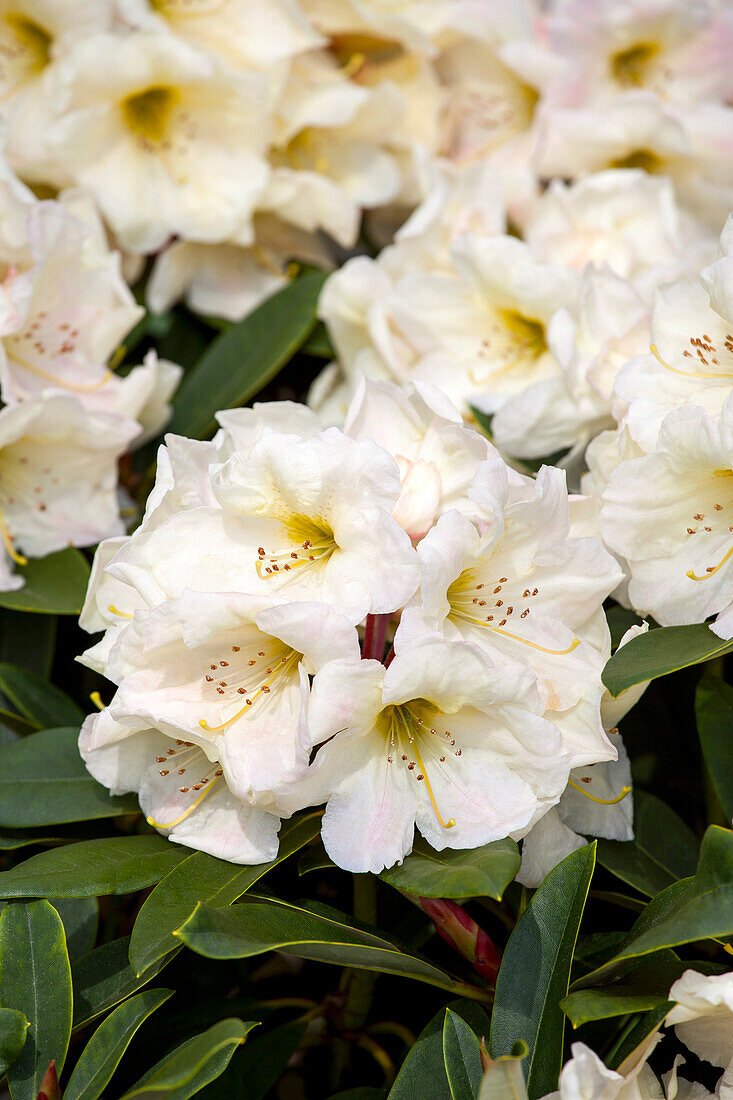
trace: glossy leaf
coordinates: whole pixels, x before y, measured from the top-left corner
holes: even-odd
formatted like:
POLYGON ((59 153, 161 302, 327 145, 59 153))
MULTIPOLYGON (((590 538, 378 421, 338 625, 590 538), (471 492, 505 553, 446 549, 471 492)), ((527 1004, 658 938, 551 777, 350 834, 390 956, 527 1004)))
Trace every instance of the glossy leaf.
POLYGON ((61 918, 47 900, 13 902, 6 905, 0 915, 0 1004, 23 1013, 29 1023, 27 1038, 19 1057, 8 1070, 8 1082, 13 1100, 36 1100, 43 1077, 51 1061, 55 1060, 59 1075, 63 1068, 71 1032, 72 1012, 72 988, 70 967, 61 918))
POLYGON ((420 896, 435 898, 453 898, 486 896, 501 900, 504 891, 517 873, 521 861, 516 843, 509 839, 499 841, 474 849, 447 849, 438 853, 421 838, 416 841, 412 852, 403 863, 381 873, 379 877, 397 889, 420 896))
POLYGON ((428 1097, 432 1100, 453 1100, 447 1075, 444 1054, 444 1024, 448 1011, 460 1017, 477 1037, 488 1035, 489 1021, 485 1012, 477 1004, 464 1000, 460 1000, 451 1003, 435 1015, 421 1033, 409 1051, 389 1093, 389 1100, 414 1100, 418 1097, 428 1097))
POLYGON ((85 596, 89 577, 89 567, 83 555, 77 549, 69 548, 40 559, 31 560, 26 566, 16 568, 16 572, 24 576, 25 586, 20 590, 0 592, 0 606, 20 611, 66 615, 79 615, 85 596))
POLYGON ((521 1039, 528 1045, 528 1053, 523 1062, 530 1100, 541 1097, 555 1089, 562 1061, 565 1018, 559 1003, 567 994, 575 945, 595 864, 595 843, 571 853, 547 875, 518 921, 506 947, 497 980, 490 1039, 490 1053, 493 1058, 510 1055, 515 1043, 521 1039))
POLYGON ((80 898, 52 898, 48 899, 60 915, 64 926, 68 953, 71 960, 81 957, 93 949, 96 939, 99 920, 99 909, 97 897, 82 897, 80 898))
POLYGON ((718 677, 704 674, 698 685, 695 700, 695 706, 698 734, 705 763, 723 811, 729 820, 733 820, 733 688, 718 677))
POLYGON ((128 957, 129 937, 122 937, 102 945, 72 963, 72 974, 74 997, 74 1009, 73 1028, 78 1029, 138 991, 155 977, 167 962, 171 961, 175 952, 149 969, 144 977, 139 978, 130 967, 128 957))
POLYGON ((619 1071, 626 1060, 633 1058, 635 1063, 638 1049, 646 1044, 650 1035, 658 1029, 664 1020, 671 1006, 668 1001, 653 1009, 638 1015, 632 1018, 627 1029, 617 1044, 609 1053, 606 1058, 606 1063, 609 1069, 619 1071))
POLYGON ((16 1009, 0 1007, 0 1074, 5 1074, 10 1066, 17 1061, 23 1049, 26 1040, 29 1022, 24 1013, 16 1009))
POLYGON ((267 863, 253 866, 241 866, 217 859, 201 852, 195 852, 186 858, 158 884, 143 904, 133 928, 130 946, 130 961, 139 975, 157 960, 178 946, 172 934, 193 912, 198 902, 204 902, 216 908, 229 906, 269 871, 313 839, 320 831, 321 813, 314 813, 282 823, 280 835, 280 845, 276 859, 267 863))
POLYGON ((202 439, 215 427, 214 414, 219 410, 243 405, 258 393, 278 372, 307 338, 316 323, 316 303, 326 276, 313 272, 299 278, 261 304, 242 321, 230 327, 213 341, 201 358, 185 377, 175 399, 174 413, 169 431, 202 439))
POLYGON ((53 659, 56 634, 56 620, 51 616, 30 615, 5 609, 0 614, 0 661, 22 666, 47 678, 50 674, 53 659))
POLYGON ((261 1034, 257 1033, 253 1040, 235 1052, 229 1065, 222 1075, 200 1094, 202 1100, 230 1100, 234 1097, 244 1097, 248 1100, 262 1100, 278 1079, 306 1035, 308 1024, 302 1020, 294 1020, 261 1034))
POLYGON ((157 989, 143 992, 131 997, 111 1012, 95 1031, 78 1059, 64 1092, 64 1100, 98 1100, 109 1082, 131 1040, 143 1022, 171 996, 174 991, 166 989, 157 989))
POLYGON ((147 1073, 123 1096, 124 1100, 187 1100, 224 1071, 237 1047, 244 1042, 247 1035, 258 1023, 229 1018, 219 1022, 205 1032, 186 1041, 159 1062, 147 1073))
POLYGON ((643 791, 634 793, 634 839, 626 842, 598 840, 598 862, 622 880, 650 898, 679 879, 694 874, 699 852, 699 844, 693 831, 661 800, 643 791))
POLYGON ((474 1100, 483 1076, 479 1040, 471 1028, 461 1016, 447 1007, 443 1025, 443 1060, 452 1100, 474 1100))
POLYGON ((200 904, 176 934, 191 949, 210 958, 246 958, 272 950, 278 950, 304 958, 409 977, 461 994, 467 987, 427 961, 403 951, 382 937, 353 927, 342 913, 319 906, 317 913, 313 902, 310 907, 261 900, 246 900, 225 911, 200 904))
POLYGON ((711 825, 703 839, 698 867, 694 878, 679 881, 652 899, 630 930, 626 944, 611 960, 574 984, 573 990, 603 984, 620 972, 628 969, 629 961, 670 947, 705 939, 733 936, 733 832, 711 825))
POLYGON ((649 958, 644 958, 631 967, 618 981, 599 987, 582 990, 569 994, 561 1003, 561 1007, 575 1028, 590 1021, 647 1011, 667 1002, 670 987, 682 974, 689 964, 677 958, 672 951, 662 951, 649 958))
POLYGON ((74 726, 79 727, 84 719, 84 713, 72 699, 37 673, 14 664, 0 663, 0 689, 14 705, 20 713, 38 729, 46 729, 50 727, 74 726))
POLYGON ((636 636, 614 654, 607 663, 602 674, 602 679, 612 696, 616 697, 629 687, 711 659, 733 650, 733 642, 723 641, 704 624, 657 628, 636 636))
POLYGON ((103 894, 123 894, 146 888, 159 880, 186 857, 186 851, 156 834, 91 840, 41 852, 8 871, 0 873, 0 898, 57 896, 62 897, 86 897, 103 894))
POLYGON ((139 812, 137 799, 130 795, 115 798, 88 773, 78 753, 78 728, 47 729, 0 748, 0 825, 14 828, 52 825, 139 812))

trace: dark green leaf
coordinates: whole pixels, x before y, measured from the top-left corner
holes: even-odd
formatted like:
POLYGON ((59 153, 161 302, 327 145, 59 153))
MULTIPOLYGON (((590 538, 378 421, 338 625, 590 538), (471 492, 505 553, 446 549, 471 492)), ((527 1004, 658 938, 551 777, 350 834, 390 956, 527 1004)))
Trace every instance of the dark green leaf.
POLYGON ((236 1052, 224 1073, 200 1094, 202 1100, 230 1100, 234 1097, 244 1097, 248 1100, 262 1100, 284 1070, 289 1060, 298 1048, 307 1031, 307 1021, 295 1020, 258 1035, 236 1052))
POLYGON ((447 849, 438 853, 421 838, 416 841, 412 852, 403 863, 381 873, 380 877, 397 889, 420 896, 436 898, 454 898, 487 896, 500 900, 506 887, 514 878, 521 862, 516 843, 509 839, 495 842, 476 849, 447 849))
POLYGON ((330 909, 327 916, 311 907, 291 905, 281 901, 246 900, 224 911, 201 904, 176 934, 191 949, 210 958, 245 958, 276 949, 304 958, 415 978, 461 995, 466 988, 446 973, 424 960, 401 950, 386 939, 352 926, 344 915, 330 909))
POLYGON ((247 1035, 257 1023, 230 1018, 219 1022, 205 1032, 186 1041, 159 1062, 147 1073, 123 1096, 124 1100, 187 1100, 224 1071, 237 1047, 244 1042, 247 1035))
POLYGON ((446 1072, 443 1050, 443 1030, 447 1010, 457 1014, 471 1029, 475 1035, 484 1036, 488 1034, 489 1020, 484 1011, 473 1002, 461 1000, 450 1003, 447 1009, 441 1009, 430 1021, 409 1051, 389 1094, 389 1100, 415 1100, 419 1097, 434 1100, 453 1100, 446 1072))
POLYGON ((75 1031, 136 992, 153 979, 173 956, 169 956, 148 970, 144 978, 138 978, 130 967, 128 959, 129 937, 122 937, 101 946, 71 964, 74 995, 74 1015, 73 1026, 75 1031))
POLYGON ((646 1011, 667 1002, 670 987, 690 965, 679 959, 670 951, 662 951, 631 966, 621 979, 603 986, 570 993, 560 1004, 574 1028, 590 1021, 646 1011))
POLYGON ((0 689, 27 720, 38 729, 47 729, 51 727, 74 726, 79 727, 84 720, 85 714, 72 699, 37 673, 16 665, 1 663, 0 668, 0 689))
POLYGON ((89 575, 89 567, 83 555, 77 550, 69 548, 40 559, 30 561, 27 566, 17 567, 16 571, 25 577, 25 586, 20 590, 0 592, 0 606, 22 611, 69 615, 79 615, 85 596, 89 575))
POLYGON ((36 1100, 44 1074, 51 1061, 55 1060, 58 1073, 63 1069, 71 1031, 72 1009, 72 983, 62 921, 55 909, 45 900, 7 903, 0 915, 0 1004, 23 1013, 29 1023, 26 1041, 19 1057, 8 1070, 8 1082, 13 1100, 36 1100))
POLYGON ((299 278, 264 302, 241 322, 232 326, 215 339, 195 366, 187 374, 177 394, 170 430, 179 434, 201 438, 209 434, 215 425, 214 414, 219 410, 242 405, 256 395, 278 372, 304 342, 314 327, 317 300, 325 278, 324 274, 312 272, 299 278))
POLYGON ((602 679, 612 696, 616 697, 623 691, 632 686, 714 658, 733 649, 733 642, 726 642, 717 637, 704 623, 684 626, 673 626, 654 629, 633 638, 610 658, 603 671, 602 679))
POLYGON ((488 414, 481 411, 471 404, 469 407, 472 416, 475 420, 480 431, 482 431, 489 439, 493 440, 493 435, 491 430, 491 426, 493 418, 493 414, 488 414))
POLYGON ((28 615, 23 613, 4 609, 0 615, 0 661, 22 666, 47 678, 50 674, 53 658, 56 633, 56 620, 51 616, 28 615))
POLYGON ((356 1087, 331 1096, 328 1100, 384 1100, 385 1096, 384 1090, 376 1088, 366 1087, 356 1087))
POLYGON ((187 856, 185 851, 157 834, 91 840, 41 852, 8 871, 0 873, 0 898, 25 897, 45 897, 51 894, 61 897, 85 897, 103 894, 123 894, 146 888, 159 880, 187 856))
POLYGON ((64 1091, 64 1100, 98 1100, 111 1078, 131 1040, 144 1021, 172 995, 173 991, 166 989, 147 990, 130 998, 111 1012, 95 1031, 79 1058, 64 1091))
POLYGON ((641 625, 643 621, 631 609, 623 607, 619 605, 614 605, 608 609, 606 615, 611 635, 611 648, 615 651, 619 644, 623 636, 630 627, 641 625))
POLYGON ((704 674, 699 683, 695 699, 697 726, 703 756, 714 787, 724 813, 729 820, 733 819, 733 688, 718 677, 704 674))
POLYGON ((615 1047, 606 1057, 606 1063, 609 1069, 618 1070, 626 1059, 635 1054, 639 1047, 645 1044, 650 1035, 658 1029, 672 1006, 671 1002, 666 1002, 650 1010, 633 1017, 627 1029, 615 1047))
POLYGON ((598 862, 623 881, 650 897, 658 893, 679 879, 694 874, 699 852, 699 844, 692 830, 661 800, 643 791, 636 791, 634 795, 634 839, 626 842, 603 840, 598 841, 598 862))
POLYGON ((142 906, 133 929, 130 947, 130 962, 140 975, 153 963, 178 946, 172 934, 193 912, 198 902, 204 902, 216 908, 229 906, 270 870, 319 834, 321 813, 311 814, 282 823, 279 852, 275 860, 255 866, 241 866, 217 859, 201 852, 195 852, 186 858, 158 884, 142 906))
POLYGON ((98 901, 97 897, 82 897, 80 898, 52 898, 48 899, 60 915, 64 926, 68 953, 71 960, 81 957, 93 949, 96 939, 99 918, 98 901))
POLYGON ((87 771, 78 753, 78 728, 45 730, 0 748, 0 825, 12 828, 51 825, 138 812, 137 798, 130 795, 114 798, 87 771))
POLYGON ((26 1040, 29 1022, 23 1012, 10 1008, 2 1007, 0 1011, 0 1074, 5 1074, 10 1066, 16 1062, 22 1051, 26 1040))
POLYGON ((336 358, 336 354, 331 344, 325 325, 321 322, 317 322, 311 334, 300 349, 303 354, 316 358, 331 359, 336 358))
POLYGON ((571 853, 547 875, 518 921, 506 947, 497 980, 490 1041, 491 1057, 511 1055, 514 1044, 520 1039, 528 1045, 529 1052, 523 1063, 530 1100, 540 1097, 556 1089, 562 1061, 565 1018, 559 1003, 567 994, 575 944, 595 864, 595 843, 571 853))
POLYGON ((452 1100, 475 1100, 483 1075, 481 1060, 479 1039, 463 1018, 446 1007, 443 1028, 443 1055, 445 1071, 449 1086, 452 1100))

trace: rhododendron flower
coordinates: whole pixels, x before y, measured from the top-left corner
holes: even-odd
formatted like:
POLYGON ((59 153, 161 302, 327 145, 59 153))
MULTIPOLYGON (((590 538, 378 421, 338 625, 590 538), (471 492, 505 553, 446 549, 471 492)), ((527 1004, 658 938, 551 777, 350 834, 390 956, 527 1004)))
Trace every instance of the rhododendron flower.
POLYGON ((447 0, 358 0, 301 0, 303 8, 314 25, 324 33, 338 39, 345 36, 363 37, 382 40, 387 43, 400 43, 414 50, 431 51, 433 38, 448 25, 451 6, 447 0))
MULTIPOLYGON (((0 410, 0 532, 4 546, 3 561, 7 568, 9 559, 23 564, 25 555, 40 557, 69 545, 86 546, 123 531, 117 498, 117 460, 140 430, 138 424, 122 417, 86 412, 76 398, 48 395, 0 410)), ((20 588, 22 580, 5 572, 1 583, 6 588, 20 588)))
POLYGON ((228 788, 222 767, 199 747, 180 738, 171 738, 152 728, 137 727, 117 721, 105 710, 86 719, 82 727, 79 744, 81 754, 90 773, 114 794, 137 792, 142 810, 150 822, 173 841, 234 863, 259 863, 273 859, 277 855, 279 819, 271 813, 254 807, 234 796, 228 788))
POLYGON ((700 1058, 724 1070, 715 1095, 726 1096, 733 1085, 733 973, 704 975, 689 968, 673 985, 669 992, 669 999, 678 1002, 665 1019, 665 1025, 674 1027, 678 1039, 700 1058))
POLYGON ((438 516, 452 508, 474 511, 475 507, 466 495, 479 465, 494 449, 478 432, 465 428, 459 412, 437 387, 419 383, 401 389, 389 383, 378 383, 362 380, 350 407, 344 428, 346 434, 361 440, 372 439, 395 457, 400 470, 401 491, 392 514, 413 539, 421 538, 431 528, 438 516))
POLYGON ((629 598, 635 609, 651 614, 662 626, 698 622, 730 607, 733 561, 733 400, 728 398, 717 421, 709 417, 701 407, 688 406, 671 411, 663 420, 654 452, 624 461, 613 471, 602 494, 600 525, 606 545, 626 558, 630 575, 629 598))
POLYGON ((403 859, 411 850, 415 824, 434 849, 474 847, 522 831, 561 795, 570 768, 559 729, 541 716, 542 704, 533 673, 515 666, 494 667, 475 646, 461 642, 450 645, 434 635, 401 652, 387 668, 373 660, 328 662, 314 678, 308 721, 313 744, 322 744, 305 779, 276 793, 275 805, 282 812, 292 812, 300 806, 328 801, 321 831, 326 850, 338 865, 354 872, 378 871, 403 859))
POLYGON ((479 526, 456 512, 446 513, 418 546, 421 569, 421 589, 404 611, 395 641, 396 651, 427 632, 440 631, 448 640, 465 639, 484 651, 495 664, 526 664, 538 675, 547 707, 567 738, 572 768, 616 755, 602 730, 599 707, 603 690, 600 675, 611 648, 602 603, 622 578, 618 565, 595 538, 574 538, 563 472, 544 466, 535 482, 509 474, 500 458, 482 465, 471 495, 485 519, 479 526))
POLYGON ((76 181, 89 188, 121 243, 130 250, 148 252, 160 247, 172 233, 203 242, 251 238, 251 215, 262 194, 269 175, 263 155, 269 124, 267 113, 262 109, 267 94, 264 79, 259 73, 235 74, 218 68, 214 60, 168 33, 142 31, 128 36, 97 35, 78 41, 59 65, 63 114, 54 124, 51 136, 56 157, 76 181))

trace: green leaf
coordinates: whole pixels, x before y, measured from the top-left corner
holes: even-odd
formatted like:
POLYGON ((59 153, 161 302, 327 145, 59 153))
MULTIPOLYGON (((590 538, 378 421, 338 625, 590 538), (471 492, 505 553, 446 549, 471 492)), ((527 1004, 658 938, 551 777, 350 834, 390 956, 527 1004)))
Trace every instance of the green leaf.
POLYGON ((415 843, 413 851, 403 863, 381 873, 379 877, 397 889, 416 895, 434 898, 489 897, 500 900, 508 884, 514 879, 521 861, 516 843, 509 839, 499 841, 474 849, 447 849, 438 853, 420 838, 415 843))
POLYGON ((336 358, 336 354, 330 341, 326 327, 322 322, 317 322, 310 335, 300 349, 303 354, 316 358, 331 359, 336 358))
POLYGON ((230 1100, 234 1097, 241 1097, 247 1100, 262 1100, 286 1068, 288 1062, 300 1045, 307 1031, 307 1021, 294 1020, 257 1036, 236 1052, 224 1073, 201 1094, 201 1100, 230 1100))
POLYGON ((224 1071, 237 1047, 244 1042, 247 1035, 258 1023, 231 1018, 219 1022, 205 1032, 186 1041, 161 1060, 126 1093, 123 1100, 187 1100, 224 1071))
POLYGON ((434 1100, 453 1100, 444 1058, 443 1034, 446 1015, 448 1011, 460 1017, 471 1029, 475 1035, 483 1036, 488 1033, 489 1021, 484 1011, 474 1003, 463 999, 452 1003, 445 1009, 441 1008, 425 1027, 407 1054, 389 1094, 389 1100, 415 1100, 419 1097, 434 1100))
POLYGON ((5 609, 0 614, 0 661, 22 666, 47 678, 50 674, 53 659, 56 634, 56 620, 51 616, 30 615, 5 609))
POLYGON ((0 688, 22 715, 38 729, 66 726, 80 726, 86 716, 79 706, 66 694, 37 673, 16 665, 0 663, 0 688))
POLYGON ((51 894, 61 897, 85 897, 104 894, 125 894, 146 888, 159 880, 186 857, 186 851, 156 834, 88 840, 41 852, 10 870, 0 873, 0 898, 27 897, 45 897, 51 894))
POLYGON ((78 550, 69 548, 39 559, 29 561, 28 565, 15 570, 25 578, 25 587, 15 591, 0 592, 0 606, 20 611, 68 615, 78 615, 84 602, 90 571, 86 560, 78 550))
POLYGON ((572 852, 547 875, 518 921, 506 947, 497 980, 490 1039, 490 1051, 493 1058, 509 1055, 518 1039, 527 1043, 528 1053, 523 1063, 530 1100, 535 1100, 556 1089, 562 1060, 565 1018, 559 1003, 567 994, 574 951, 580 924, 595 864, 595 843, 572 852))
POLYGON ((81 957, 93 949, 96 940, 99 918, 98 897, 83 897, 81 898, 48 898, 61 917, 64 926, 68 953, 71 960, 81 957))
POLYGON ((328 1100, 384 1100, 385 1096, 384 1090, 376 1088, 366 1087, 358 1087, 346 1090, 333 1095, 328 1100))
POLYGON ((571 993, 561 1001, 561 1007, 575 1028, 590 1021, 646 1011, 667 1002, 670 987, 691 964, 677 958, 671 950, 654 954, 653 958, 644 958, 631 967, 621 979, 598 988, 592 988, 571 993))
POLYGON ((603 671, 602 679, 612 696, 616 697, 629 687, 711 659, 733 650, 733 642, 727 642, 717 637, 704 623, 684 626, 673 626, 654 629, 633 638, 610 658, 603 671))
POLYGON ((213 341, 196 365, 186 375, 175 399, 175 408, 169 431, 202 439, 215 427, 214 414, 220 410, 242 405, 256 395, 279 371, 308 337, 316 322, 315 310, 325 275, 313 272, 301 277, 265 301, 242 321, 230 327, 213 341))
POLYGON ((111 1078, 131 1040, 143 1022, 173 994, 173 990, 158 989, 143 992, 131 997, 109 1014, 96 1030, 78 1059, 64 1092, 64 1100, 98 1100, 111 1078))
POLYGON ((463 1018, 446 1007, 443 1028, 443 1060, 452 1100, 474 1100, 479 1089, 483 1074, 481 1060, 479 1039, 463 1018))
POLYGON ((88 773, 78 751, 78 729, 66 728, 42 731, 0 748, 0 826, 13 828, 52 825, 140 812, 136 797, 129 795, 115 798, 88 773))
POLYGON ((611 636, 611 644, 612 650, 616 650, 623 636, 630 627, 641 625, 643 620, 630 609, 615 604, 606 611, 606 616, 611 636))
POLYGON ((74 1010, 73 1029, 78 1029, 136 992, 153 979, 173 956, 169 956, 151 968, 143 978, 138 978, 130 967, 128 959, 129 937, 123 937, 104 944, 72 963, 72 975, 74 995, 74 1010))
POLYGON ((636 1054, 640 1046, 646 1042, 650 1035, 657 1030, 664 1020, 671 1007, 670 1001, 644 1013, 632 1017, 627 1029, 621 1039, 614 1048, 606 1057, 607 1068, 614 1070, 619 1070, 625 1060, 636 1054))
POLYGON ((661 800, 643 791, 636 791, 634 795, 634 839, 626 842, 601 839, 598 843, 598 862, 623 881, 651 898, 679 879, 694 874, 699 852, 699 844, 693 831, 661 800))
POLYGON ((158 884, 143 904, 133 928, 130 946, 130 962, 138 974, 142 974, 149 966, 178 946, 173 934, 193 912, 198 902, 204 902, 216 908, 229 906, 269 871, 305 845, 320 832, 321 813, 314 813, 282 823, 278 856, 268 863, 252 866, 240 866, 213 857, 201 852, 195 852, 186 858, 158 884))
POLYGON ((493 414, 484 413, 473 405, 469 405, 470 411, 477 424, 479 430, 483 432, 492 441, 493 437, 491 426, 493 418, 493 414))
POLYGON ((23 1012, 10 1008, 2 1007, 0 1011, 0 1074, 5 1074, 10 1066, 17 1061, 24 1047, 29 1026, 29 1022, 23 1012))
POLYGON ((316 902, 297 906, 283 901, 246 900, 224 911, 200 904, 176 934, 191 949, 209 958, 246 958, 272 950, 280 950, 298 957, 414 978, 459 994, 467 994, 467 988, 446 973, 423 959, 405 952, 386 939, 352 926, 342 913, 319 906, 316 913, 316 902))
POLYGON ((5 906, 0 916, 0 1004, 23 1013, 29 1023, 27 1040, 19 1057, 8 1070, 8 1083, 13 1100, 36 1100, 43 1077, 51 1061, 55 1060, 58 1073, 62 1071, 70 1038, 72 1014, 72 982, 63 926, 60 916, 47 900, 14 902, 5 906))
POLYGON ((695 700, 695 706, 698 733, 703 756, 722 809, 729 820, 733 819, 733 688, 716 676, 704 674, 698 685, 695 700))
POLYGON ((605 983, 621 971, 628 969, 629 961, 670 947, 705 939, 733 936, 733 832, 712 825, 706 832, 701 846, 699 864, 694 878, 678 881, 651 900, 630 930, 626 945, 604 965, 574 983, 573 991, 605 983))

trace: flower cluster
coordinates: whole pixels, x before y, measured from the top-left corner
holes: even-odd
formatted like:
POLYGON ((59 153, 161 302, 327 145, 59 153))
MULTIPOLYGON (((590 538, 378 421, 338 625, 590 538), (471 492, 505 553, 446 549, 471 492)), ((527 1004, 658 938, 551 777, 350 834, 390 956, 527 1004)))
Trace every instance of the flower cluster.
POLYGON ((309 409, 283 402, 219 414, 220 432, 210 444, 167 436, 144 520, 132 535, 102 542, 81 623, 105 635, 82 659, 118 685, 110 706, 86 720, 79 745, 90 772, 115 791, 136 790, 149 822, 175 840, 238 862, 262 862, 276 855, 278 820, 306 806, 326 804, 321 836, 332 860, 351 871, 378 871, 402 860, 412 847, 415 824, 435 849, 473 847, 508 836, 522 837, 560 802, 550 840, 538 833, 525 877, 530 882, 580 842, 572 828, 627 837, 630 814, 595 821, 572 801, 587 791, 596 805, 614 801, 629 772, 614 743, 603 729, 600 674, 611 648, 602 602, 621 580, 621 571, 596 538, 583 534, 583 500, 568 497, 563 471, 545 466, 535 480, 511 470, 484 437, 465 426, 444 395, 424 383, 402 390, 389 383, 361 383, 343 430, 322 427, 309 409))

